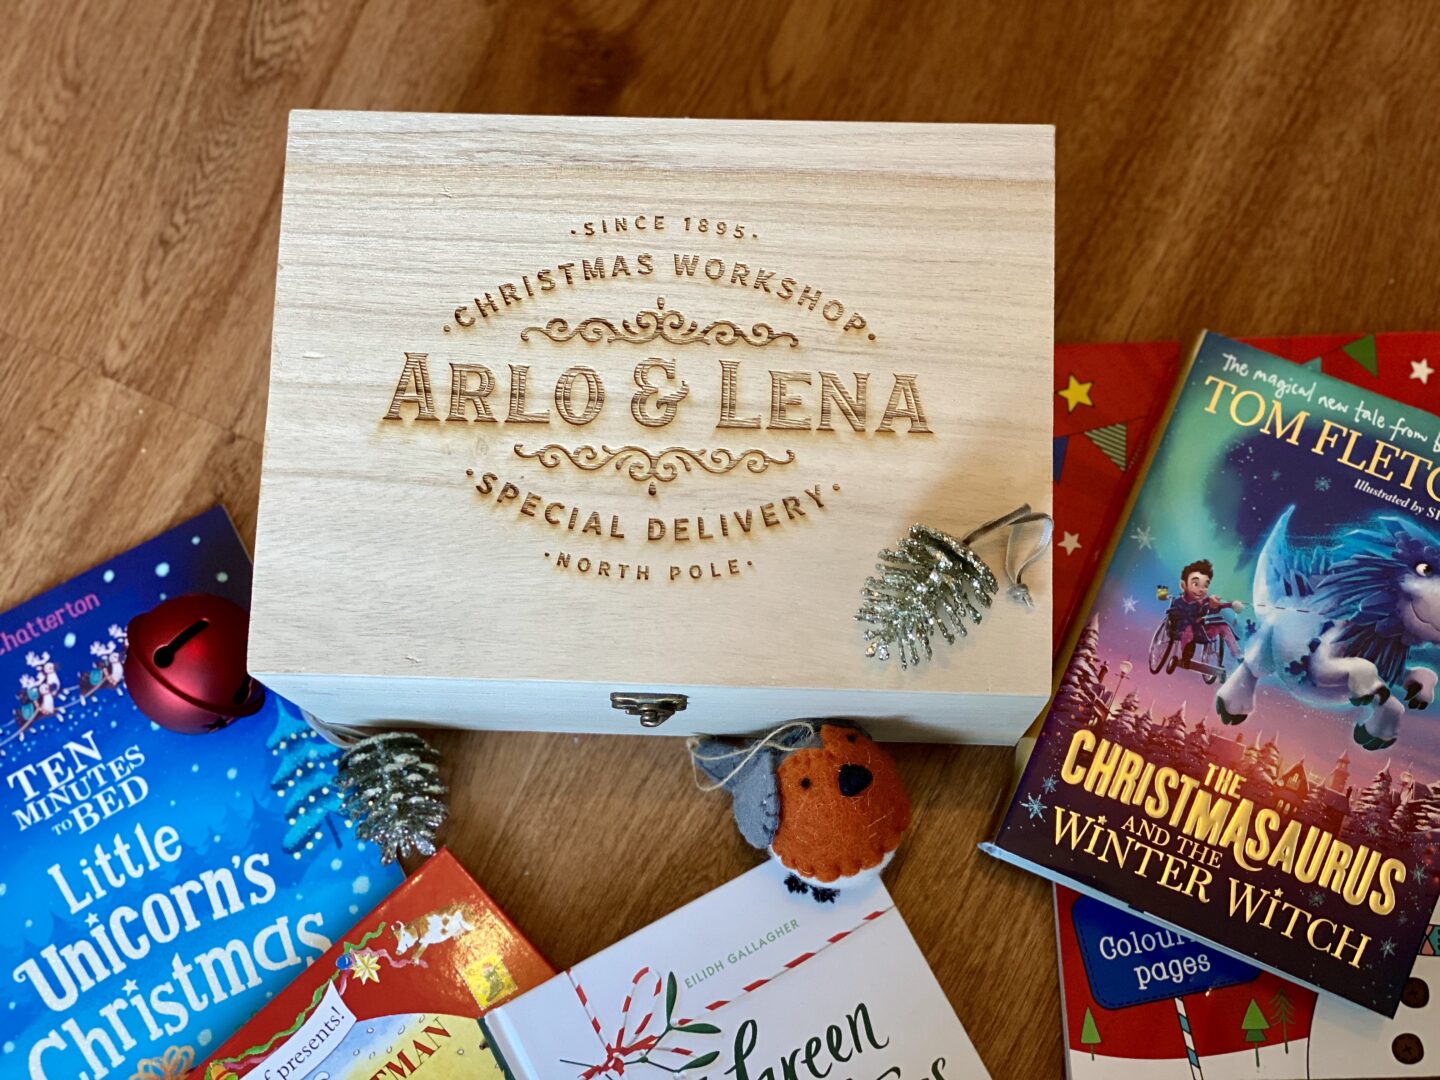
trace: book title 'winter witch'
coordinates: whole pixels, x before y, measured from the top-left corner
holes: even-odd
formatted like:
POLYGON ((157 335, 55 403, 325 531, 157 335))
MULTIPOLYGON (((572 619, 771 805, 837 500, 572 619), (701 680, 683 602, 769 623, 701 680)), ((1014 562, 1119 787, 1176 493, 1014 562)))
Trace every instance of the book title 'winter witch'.
POLYGON ((1108 895, 1302 981, 1392 1015, 1440 886, 1440 729, 1433 714, 1440 624, 1440 420, 1238 343, 1207 334, 1198 349, 1057 690, 1032 757, 994 843, 986 850, 1092 892, 1108 895))
POLYGON ((401 877, 397 869, 382 866, 375 847, 355 841, 332 782, 336 750, 316 737, 294 706, 270 693, 261 711, 210 735, 186 736, 160 729, 134 708, 124 680, 127 623, 168 596, 207 590, 243 604, 249 597, 250 563, 223 510, 217 508, 0 616, 0 678, 19 688, 12 708, 0 715, 0 920, 11 936, 7 1024, 0 1057, 4 1077, 178 1080, 346 929, 401 877))

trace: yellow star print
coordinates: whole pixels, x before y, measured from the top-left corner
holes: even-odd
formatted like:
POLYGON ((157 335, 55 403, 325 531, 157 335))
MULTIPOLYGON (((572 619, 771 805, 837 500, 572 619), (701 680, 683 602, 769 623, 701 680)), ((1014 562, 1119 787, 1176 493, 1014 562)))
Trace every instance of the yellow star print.
POLYGON ((356 951, 352 954, 352 967, 357 981, 361 983, 372 982, 378 983, 380 979, 380 970, 378 961, 373 953, 356 951))
POLYGON ((1068 384, 1066 388, 1056 393, 1067 402, 1069 412, 1073 412, 1078 405, 1093 406, 1090 393, 1094 381, 1081 382, 1071 373, 1068 378, 1068 384))

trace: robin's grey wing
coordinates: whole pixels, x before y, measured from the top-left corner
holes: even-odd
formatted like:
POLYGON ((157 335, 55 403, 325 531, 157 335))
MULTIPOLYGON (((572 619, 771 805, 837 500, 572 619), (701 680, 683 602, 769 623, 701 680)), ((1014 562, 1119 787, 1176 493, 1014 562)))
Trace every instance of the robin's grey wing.
POLYGON ((778 755, 768 750, 756 756, 770 759, 759 767, 747 767, 732 785, 733 813, 742 837, 755 848, 767 849, 778 830, 780 819, 780 796, 776 771, 778 755))
POLYGON ((781 754, 768 747, 747 756, 752 744, 738 744, 715 739, 705 739, 697 746, 693 756, 697 767, 731 794, 733 814, 742 837, 753 846, 763 849, 769 846, 779 825, 780 801, 776 774, 781 754))

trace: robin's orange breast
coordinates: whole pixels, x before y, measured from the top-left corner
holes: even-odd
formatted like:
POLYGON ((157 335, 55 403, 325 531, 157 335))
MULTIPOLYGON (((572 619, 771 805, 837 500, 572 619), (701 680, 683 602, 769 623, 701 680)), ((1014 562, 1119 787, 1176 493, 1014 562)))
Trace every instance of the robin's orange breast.
POLYGON ((909 801, 898 772, 890 756, 861 731, 827 724, 821 731, 822 747, 791 753, 779 766, 780 823, 770 848, 783 865, 805 878, 828 883, 877 867, 897 847, 909 821, 909 801))

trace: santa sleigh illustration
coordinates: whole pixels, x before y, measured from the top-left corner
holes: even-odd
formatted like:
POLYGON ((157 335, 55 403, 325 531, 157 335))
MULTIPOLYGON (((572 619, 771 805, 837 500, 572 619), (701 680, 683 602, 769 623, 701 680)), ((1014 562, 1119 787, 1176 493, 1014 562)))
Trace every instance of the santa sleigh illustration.
POLYGON ((110 626, 112 640, 105 642, 94 642, 89 649, 93 657, 91 668, 80 675, 78 689, 82 699, 87 698, 103 688, 110 687, 120 694, 124 694, 123 681, 124 649, 128 643, 124 628, 117 626, 110 626))
POLYGON ((20 676, 19 705, 15 712, 16 729, 8 734, 0 743, 7 742, 14 738, 22 737, 27 729, 38 720, 56 715, 61 709, 60 701, 64 695, 56 663, 47 652, 40 653, 30 652, 25 659, 31 671, 20 676))
POLYGON ((38 719, 55 715, 57 711, 56 699, 53 690, 42 680, 30 675, 21 675, 20 680, 21 689, 18 694, 20 705, 14 712, 19 730, 14 734, 20 734, 38 719))

